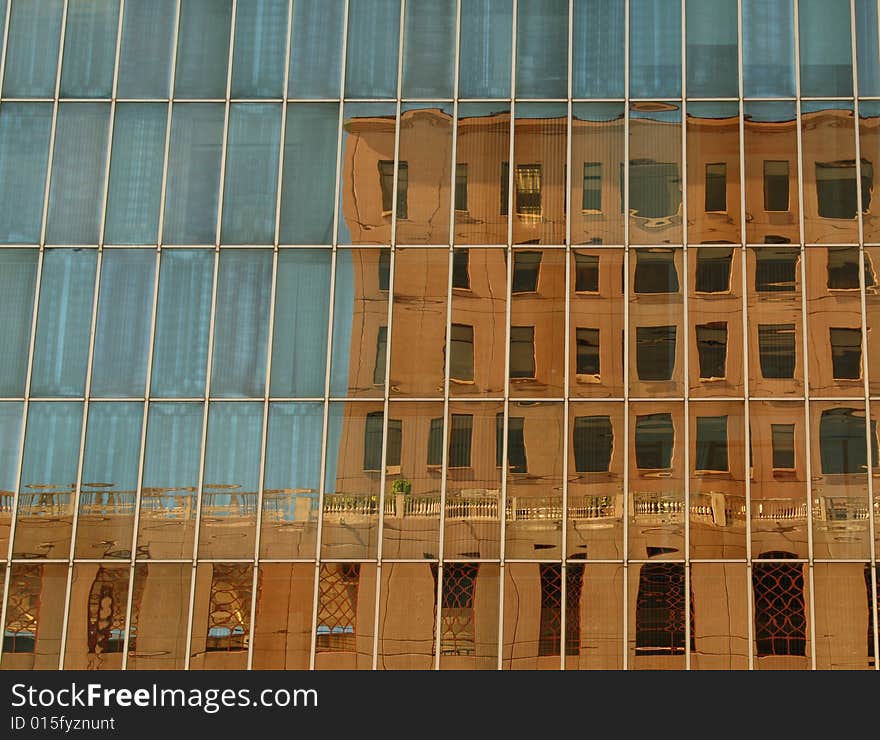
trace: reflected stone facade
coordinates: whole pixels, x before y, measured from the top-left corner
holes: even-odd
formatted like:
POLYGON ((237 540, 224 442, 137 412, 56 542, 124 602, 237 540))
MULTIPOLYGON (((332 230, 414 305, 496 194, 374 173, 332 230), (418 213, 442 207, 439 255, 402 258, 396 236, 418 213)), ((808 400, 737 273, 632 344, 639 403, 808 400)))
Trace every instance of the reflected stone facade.
POLYGON ((126 0, 10 0, 0 5, 4 41, 0 122, 0 509, 2 669, 877 669, 878 436, 873 405, 880 396, 880 227, 872 197, 880 159, 880 73, 877 0, 517 0, 126 0))

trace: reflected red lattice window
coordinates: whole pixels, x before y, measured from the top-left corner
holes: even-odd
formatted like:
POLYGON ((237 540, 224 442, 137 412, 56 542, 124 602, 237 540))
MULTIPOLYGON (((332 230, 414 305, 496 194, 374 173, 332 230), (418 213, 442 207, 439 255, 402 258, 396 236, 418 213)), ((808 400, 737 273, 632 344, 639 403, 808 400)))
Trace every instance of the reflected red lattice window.
MULTIPOLYGON (((868 614, 868 628, 867 635, 868 657, 868 665, 872 668, 875 664, 875 652, 874 631, 875 619, 880 611, 874 603, 874 593, 871 578, 871 570, 870 565, 866 564, 864 570, 864 576, 867 594, 868 614)), ((877 566, 877 573, 880 577, 880 566, 877 566)), ((878 586, 880 586, 880 579, 878 579, 878 586)))
POLYGON ((87 641, 89 654, 97 656, 107 653, 117 653, 123 651, 129 580, 128 568, 108 568, 100 567, 92 583, 89 594, 88 604, 87 641))
MULTIPOLYGON (((684 565, 679 563, 653 562, 643 564, 640 573, 636 612, 636 654, 676 655, 685 653, 686 637, 685 610, 686 606, 684 565)), ((694 622, 693 599, 690 598, 690 624, 691 650, 694 650, 694 622)))
MULTIPOLYGON (((803 563, 774 562, 770 563, 755 563, 753 567, 753 578, 755 618, 755 643, 758 656, 787 655, 802 656, 806 655, 806 620, 804 594, 803 563)), ((785 560, 796 558, 793 553, 773 551, 760 554, 761 559, 785 560)))
POLYGON ((249 641, 249 633, 253 570, 250 564, 234 564, 214 563, 212 576, 206 645, 206 651, 225 651, 230 652, 247 650, 249 641))
MULTIPOLYGON (((474 599, 476 579, 478 574, 479 564, 459 563, 446 563, 443 568, 443 584, 441 597, 440 646, 441 655, 475 655, 474 607, 474 599)), ((431 565, 436 585, 437 575, 437 566, 431 565)))
MULTIPOLYGON (((541 601, 540 634, 538 649, 539 656, 559 655, 562 629, 562 587, 561 564, 540 564, 541 586, 541 601)), ((580 621, 580 602, 583 573, 583 564, 569 564, 566 569, 566 584, 567 598, 565 614, 566 655, 579 655, 580 621)))
POLYGON ((326 563, 321 566, 319 582, 319 598, 316 646, 317 652, 353 652, 356 648, 356 629, 358 594, 360 571, 360 563, 326 563))
POLYGON ((3 646, 3 651, 11 653, 34 653, 38 631, 43 573, 43 565, 19 565, 13 569, 10 581, 3 646))

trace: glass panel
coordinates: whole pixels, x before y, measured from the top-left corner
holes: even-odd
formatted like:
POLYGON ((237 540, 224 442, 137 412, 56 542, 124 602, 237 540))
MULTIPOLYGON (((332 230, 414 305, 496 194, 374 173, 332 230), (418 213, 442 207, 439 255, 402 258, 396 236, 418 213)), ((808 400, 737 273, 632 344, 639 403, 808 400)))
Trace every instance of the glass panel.
POLYGON ((64 665, 65 670, 120 670, 122 666, 127 615, 130 569, 128 565, 112 565, 77 563, 73 568, 71 579, 65 646, 64 665))
POLYGON ((195 569, 195 584, 192 606, 192 629, 190 643, 190 670, 242 670, 246 669, 250 636, 254 567, 252 563, 202 563, 195 569))
POLYGON ((314 397, 323 396, 325 380, 329 310, 331 256, 330 250, 284 250, 279 252, 276 281, 274 323, 270 392, 275 397, 314 397))
POLYGON ((259 570, 253 648, 253 670, 307 670, 309 666, 313 615, 315 568, 313 564, 263 563, 259 570))
POLYGON ((193 570, 191 564, 141 563, 135 567, 134 574, 127 665, 127 670, 181 670, 184 666, 186 643, 186 631, 180 627, 188 622, 191 581, 193 570))
POLYGON ((682 241, 682 191, 681 112, 678 105, 667 103, 634 103, 630 113, 629 188, 630 240, 638 244, 674 244, 682 241))
POLYGON ((686 9, 687 96, 692 97, 737 97, 739 87, 737 70, 738 66, 737 41, 737 0, 687 0, 686 9))
POLYGON ((225 397, 259 397, 263 396, 266 380, 266 355, 268 339, 273 257, 271 250, 221 250, 217 283, 211 385, 211 395, 225 397))
POLYGON ((0 402, 0 552, 5 561, 8 550, 11 522, 15 493, 18 486, 18 465, 22 442, 23 420, 23 404, 19 402, 0 402))
POLYGON ((681 3, 677 0, 630 0, 630 81, 629 96, 637 98, 666 97, 681 97, 681 3))
POLYGON ((100 234, 100 223, 103 207, 107 146, 107 133, 111 106, 107 103, 62 103, 58 110, 46 236, 46 242, 57 244, 97 244, 100 234))
POLYGON ((325 104, 289 105, 287 114, 283 171, 279 241, 283 244, 330 244, 333 236, 333 204, 336 176, 337 136, 339 121, 339 109, 337 103, 325 104))
POLYGON ((853 93, 852 42, 850 31, 850 2, 846 0, 798 0, 798 24, 800 51, 800 94, 807 97, 826 96, 852 97, 853 93))
POLYGON ((794 16, 792 0, 742 0, 743 70, 743 94, 748 97, 793 97, 795 93, 795 79, 794 16))
POLYGON ((215 242, 224 119, 224 106, 220 104, 176 104, 173 110, 165 205, 163 242, 173 244, 211 244, 215 242))
POLYGON ((119 0, 68 0, 65 25, 65 35, 60 92, 61 97, 110 97, 112 92, 118 26, 119 0))
POLYGON ((816 563, 813 570, 814 602, 816 628, 816 669, 821 670, 865 670, 874 667, 873 652, 873 629, 866 630, 865 625, 872 626, 874 621, 869 613, 871 605, 870 565, 865 563, 816 563))
POLYGON ((759 554, 761 558, 773 559, 773 562, 754 563, 752 570, 752 579, 754 614, 754 643, 756 655, 753 667, 759 670, 809 670, 811 662, 811 646, 808 634, 809 626, 807 614, 813 614, 810 605, 810 583, 804 563, 788 562, 793 559, 793 553, 786 551, 770 551, 759 554))
POLYGON ((0 358, 0 397, 24 396, 25 390, 33 311, 37 267, 39 255, 37 250, 27 249, 0 250, 0 336, 5 350, 0 358))
POLYGON ((337 98, 339 94, 344 14, 344 0, 301 0, 293 6, 288 92, 289 97, 310 98, 337 98))
POLYGON ((49 144, 52 122, 52 105, 47 103, 4 103, 0 111, 0 243, 38 243, 40 238, 49 144))
POLYGON ((429 670, 434 667, 435 645, 435 619, 437 590, 436 564, 418 563, 397 563, 383 568, 380 604, 379 608, 380 620, 379 628, 378 665, 379 670, 429 670))
POLYGON ((371 670, 374 639, 374 629, 377 568, 373 563, 324 563, 319 570, 317 614, 317 623, 315 633, 315 668, 319 670, 371 670))
POLYGON ((149 410, 138 538, 138 557, 162 559, 193 557, 193 539, 195 526, 196 498, 200 477, 203 412, 203 405, 199 403, 151 403, 149 410))
POLYGON ((858 73, 858 96, 880 96, 880 68, 875 62, 880 56, 880 48, 878 48, 878 8, 877 3, 870 0, 855 0, 856 57, 858 73))
POLYGON ((108 199, 104 243, 142 245, 155 244, 158 237, 167 114, 167 107, 164 103, 146 104, 131 104, 121 103, 116 106, 115 113, 108 199))
POLYGON ((6 621, 4 627, 4 646, 0 668, 4 670, 58 670, 67 590, 68 566, 64 564, 46 564, 25 563, 12 565, 9 577, 9 587, 6 596, 6 621))
POLYGON ((464 97, 510 97, 510 78, 512 38, 512 0, 461 0, 459 71, 459 96, 464 97))
POLYGON ((357 0, 349 5, 346 64, 345 96, 349 98, 394 98, 397 93, 397 78, 400 22, 400 0, 357 0))
POLYGON ((574 0, 572 65, 573 83, 572 93, 575 98, 587 97, 602 98, 624 96, 625 45, 624 36, 624 23, 625 5, 614 0, 574 0))
POLYGON ((315 556, 316 533, 318 519, 323 411, 321 403, 272 403, 269 407, 268 432, 263 502, 261 545, 261 558, 311 558, 315 556))
POLYGON ((863 235, 865 242, 880 242, 880 219, 872 213, 871 205, 875 188, 875 165, 880 166, 880 111, 880 101, 859 101, 859 137, 861 161, 860 166, 860 180, 862 204, 863 235))
POLYGON ((127 3, 124 12, 117 87, 117 96, 125 98, 167 98, 169 93, 172 48, 177 12, 177 0, 154 0, 149 3, 127 3), (150 29, 150 33, 142 33, 145 28, 150 29))
POLYGON ((75 558, 130 558, 140 457, 143 403, 92 403, 89 407, 76 537, 75 558))
POLYGON ((880 339, 871 329, 880 325, 880 291, 878 291, 878 278, 877 271, 880 267, 880 250, 873 247, 864 249, 864 260, 866 319, 867 323, 866 332, 866 348, 868 360, 870 391, 872 396, 880 393, 880 350, 880 339))
POLYGON ((689 188, 688 195, 688 243, 740 243, 740 180, 739 113, 737 103, 689 103, 687 107, 687 163, 689 188))
POLYGON ((201 521, 199 551, 199 558, 245 558, 253 556, 256 528, 263 408, 261 403, 219 403, 211 403, 209 408, 204 477, 201 505, 201 521))
POLYGON ((628 568, 627 596, 629 608, 627 648, 629 652, 628 668, 632 670, 683 670, 685 666, 685 655, 687 642, 686 621, 690 621, 690 650, 695 650, 693 585, 688 591, 684 563, 648 562, 628 568))
POLYGON ((274 241, 280 129, 281 125, 281 106, 276 104, 234 104, 230 105, 221 242, 229 244, 270 244, 274 241))
POLYGON ((63 0, 49 0, 37 4, 27 0, 14 0, 11 5, 6 53, 5 75, 3 83, 3 97, 52 97, 55 89, 58 52, 64 4, 63 0))
POLYGON ((161 397, 196 397, 204 394, 214 265, 214 253, 209 250, 165 250, 161 259, 154 351, 151 379, 151 395, 161 397))
POLYGON ((517 8, 516 91, 517 97, 532 98, 565 98, 568 94, 568 3, 564 0, 519 0, 517 8))
POLYGON ((440 670, 498 670, 498 636, 500 597, 500 569, 498 563, 447 563, 443 565, 440 598, 441 609, 440 630, 440 670))
POLYGON ((91 395, 101 397, 143 397, 145 389, 154 293, 156 254, 153 250, 108 250, 103 254, 91 380, 91 395))
POLYGON ((232 16, 232 0, 180 0, 178 40, 174 94, 178 98, 224 98, 226 91, 230 27, 232 16))
POLYGON ((34 396, 81 396, 84 392, 91 328, 97 251, 80 249, 49 249, 44 252, 30 393, 34 396))
POLYGON ((455 48, 456 0, 409 0, 406 5, 403 60, 402 97, 453 97, 453 72, 455 48))
POLYGON ((565 584, 569 596, 576 597, 572 599, 573 610, 566 607, 565 634, 562 633, 563 571, 560 563, 509 563, 505 568, 505 605, 502 653, 502 668, 506 670, 559 670, 561 653, 577 655, 580 629, 579 593, 577 593, 578 577, 583 575, 583 564, 570 564, 565 574, 574 582, 565 584))
POLYGON ((577 620, 578 630, 570 632, 569 648, 565 660, 565 668, 569 670, 581 670, 602 669, 618 670, 622 669, 623 619, 623 604, 622 600, 624 571, 621 565, 590 565, 585 567, 579 563, 569 563, 566 573, 566 620, 577 620))
POLYGON ((13 557, 30 558, 67 558, 69 553, 80 446, 83 404, 79 402, 33 402, 29 405, 19 492, 19 499, 13 557))
POLYGON ((285 0, 255 0, 255 2, 237 4, 235 23, 235 44, 233 54, 233 68, 231 88, 231 97, 281 97, 282 93, 287 36, 288 4, 285 0))
POLYGON ((745 564, 740 563, 708 564, 696 563, 691 566, 691 585, 695 614, 694 625, 695 629, 694 650, 691 654, 691 668, 695 670, 747 670, 749 646, 748 623, 748 573, 745 564))

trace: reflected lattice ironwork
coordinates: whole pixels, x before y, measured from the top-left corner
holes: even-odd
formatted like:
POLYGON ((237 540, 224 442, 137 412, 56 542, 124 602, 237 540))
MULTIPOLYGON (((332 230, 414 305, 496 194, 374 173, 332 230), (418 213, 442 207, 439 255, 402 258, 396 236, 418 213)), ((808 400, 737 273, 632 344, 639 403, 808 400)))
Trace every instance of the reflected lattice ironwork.
POLYGON ((213 563, 206 645, 206 651, 236 651, 248 649, 253 570, 251 564, 237 564, 213 563))
MULTIPOLYGON (((540 634, 538 648, 538 656, 559 655, 562 630, 562 569, 560 564, 540 564, 541 588, 541 601, 540 634)), ((566 655, 578 655, 580 651, 580 603, 584 570, 582 564, 569 564, 566 569, 565 645, 566 655)))
MULTIPOLYGON (((686 637, 685 612, 686 606, 685 567, 682 563, 645 563, 641 568, 637 600, 636 623, 636 654, 681 654, 685 653, 686 637)), ((694 650, 694 624, 693 601, 691 597, 690 602, 690 622, 691 650, 694 650)))
POLYGON ((14 570, 10 583, 3 647, 4 652, 15 653, 33 653, 35 649, 39 620, 43 574, 43 565, 20 565, 14 570))
POLYGON ((326 563, 321 565, 319 584, 319 598, 316 649, 319 652, 331 652, 354 651, 356 647, 356 628, 360 567, 360 563, 326 563))
MULTIPOLYGON (((787 655, 802 656, 806 654, 806 616, 805 611, 803 563, 774 562, 770 563, 755 563, 753 570, 753 581, 755 609, 755 643, 758 656, 787 655)), ((761 558, 780 560, 796 558, 794 554, 786 552, 768 552, 761 554, 761 558)))

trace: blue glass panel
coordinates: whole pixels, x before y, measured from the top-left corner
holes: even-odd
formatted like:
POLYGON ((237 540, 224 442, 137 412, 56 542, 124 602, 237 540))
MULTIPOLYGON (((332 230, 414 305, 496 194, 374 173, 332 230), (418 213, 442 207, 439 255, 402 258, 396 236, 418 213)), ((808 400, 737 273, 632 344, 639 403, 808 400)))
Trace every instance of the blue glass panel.
POLYGON ((143 403, 98 403, 89 404, 82 478, 83 486, 100 483, 113 485, 103 490, 109 493, 120 491, 135 491, 137 484, 139 463, 143 408, 143 403))
POLYGON ((574 97, 624 97, 625 50, 624 27, 625 4, 616 0, 574 0, 572 67, 574 97))
POLYGON ((3 97, 53 97, 55 89, 57 64, 63 9, 63 0, 42 0, 38 3, 31 0, 13 0, 10 13, 3 92, 3 97))
POLYGON ((363 98, 394 98, 397 93, 397 82, 400 14, 400 0, 350 0, 349 9, 346 66, 346 97, 363 98))
POLYGON ((213 278, 214 254, 212 250, 175 250, 163 250, 160 267, 159 289, 151 383, 151 395, 161 397, 198 397, 204 394, 206 374, 213 278))
POLYGON ((203 104, 175 104, 172 113, 172 127, 168 169, 163 241, 169 244, 215 244, 224 118, 224 104, 203 104))
POLYGON ((743 68, 743 88, 745 97, 786 97, 795 95, 794 51, 794 21, 792 0, 742 0, 743 68))
MULTIPOLYGON (((800 77, 801 95, 810 97, 819 96, 834 96, 847 97, 853 95, 852 81, 852 46, 850 28, 850 0, 800 0, 798 6, 800 57, 800 77)), ((874 67, 878 66, 875 58, 874 67)))
POLYGON ((344 14, 344 0, 297 0, 293 6, 288 93, 289 97, 310 98, 335 98, 339 96, 344 14))
POLYGON ((265 384, 273 254, 271 250, 221 250, 220 256, 216 303, 211 386, 212 395, 223 397, 259 397, 263 395, 265 384))
POLYGON ((323 395, 326 361, 330 283, 330 250, 284 250, 279 253, 277 270, 270 394, 277 397, 311 397, 323 395))
POLYGON ((37 249, 0 249, 0 344, 3 348, 0 358, 0 397, 24 396, 32 321, 36 272, 39 254, 37 249))
POLYGON ((33 402, 29 405, 26 430, 20 490, 25 491, 32 485, 46 485, 56 487, 74 487, 77 477, 83 410, 83 402, 33 402))
MULTIPOLYGON (((355 270, 352 249, 340 249, 337 253, 335 272, 335 282, 332 337, 330 391, 331 396, 346 396, 349 392, 349 377, 352 346, 352 328, 354 313, 354 302, 355 270)), ((383 304, 382 308, 387 311, 387 304, 383 304)))
POLYGON ((404 97, 453 97, 453 74, 455 47, 456 0, 407 0, 404 37, 402 93, 404 97))
POLYGON ((269 103, 237 103, 230 106, 221 242, 229 244, 273 244, 274 238, 282 105, 269 103))
POLYGON ((520 0, 517 10, 516 97, 543 98, 558 98, 567 96, 568 16, 568 0, 520 0))
POLYGON ((320 483, 321 444, 323 415, 322 403, 271 403, 269 409, 266 461, 264 488, 271 489, 305 488, 317 491, 320 483))
POLYGON ((512 0, 462 0, 461 5, 459 76, 459 94, 463 97, 510 97, 510 80, 512 37, 512 0))
POLYGON ((104 192, 110 108, 110 103, 61 103, 58 110, 49 201, 46 241, 53 244, 96 244, 99 238, 104 192))
POLYGON ((197 488, 199 480, 203 418, 203 403, 151 403, 149 409, 143 480, 143 488, 197 488))
POLYGON ((36 396, 81 396, 84 392, 88 355, 97 259, 97 250, 75 249, 51 249, 45 251, 42 268, 31 385, 31 395, 36 396))
POLYGON ((0 243, 39 243, 52 119, 52 103, 4 103, 0 108, 0 243))
POLYGON ((686 5, 687 71, 687 95, 694 97, 738 97, 737 10, 737 0, 688 0, 686 5))
POLYGON ((286 126, 279 242, 286 244, 330 244, 332 239, 339 108, 337 103, 295 104, 288 106, 286 126))
POLYGON ((68 0, 60 92, 62 97, 111 97, 112 89, 118 27, 119 0, 68 0))
POLYGON ((878 44, 878 5, 877 0, 855 0, 855 15, 856 43, 858 74, 858 96, 880 96, 880 49, 880 44, 878 44))
POLYGON ((0 407, 0 493, 7 494, 15 491, 17 487, 18 464, 21 447, 23 406, 23 402, 1 402, 0 407))
POLYGON ((252 0, 237 3, 231 93, 232 97, 266 97, 281 98, 282 94, 288 23, 288 0, 252 0))
POLYGON ((167 98, 169 93, 171 62, 177 5, 176 0, 152 0, 147 3, 126 3, 124 12, 117 87, 117 96, 125 98, 167 98), (143 33, 145 28, 151 29, 149 33, 143 33))
POLYGON ((232 13, 232 0, 181 0, 176 65, 175 98, 224 98, 226 93, 227 74, 232 13))
POLYGON ((115 112, 107 211, 104 241, 109 244, 149 245, 157 242, 167 115, 167 105, 160 103, 118 103, 115 112))
POLYGON ((259 478, 263 407, 261 403, 216 402, 211 404, 209 409, 204 478, 204 487, 233 486, 244 492, 255 492, 259 486, 259 478))
POLYGON ((91 379, 91 395, 99 397, 139 397, 144 395, 152 313, 156 255, 154 250, 124 250, 105 250, 102 258, 93 364, 91 379))
POLYGON ((679 97, 681 93, 681 6, 679 0, 630 0, 630 96, 638 98, 665 97, 679 97))

